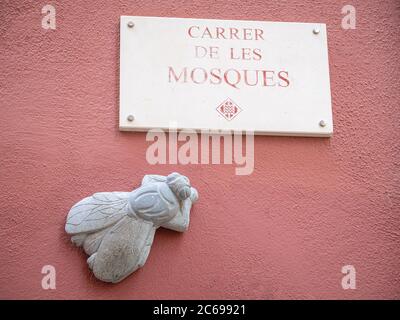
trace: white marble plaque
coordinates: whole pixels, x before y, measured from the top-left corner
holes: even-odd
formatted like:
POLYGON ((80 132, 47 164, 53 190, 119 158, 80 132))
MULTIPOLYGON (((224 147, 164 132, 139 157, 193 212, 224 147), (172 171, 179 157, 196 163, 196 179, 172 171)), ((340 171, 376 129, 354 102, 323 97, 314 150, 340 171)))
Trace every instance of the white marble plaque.
POLYGON ((142 131, 155 128, 166 129, 170 128, 253 131, 257 134, 311 136, 330 136, 333 131, 326 26, 320 23, 299 23, 197 19, 122 16, 120 23, 120 111, 119 124, 120 130, 142 131))

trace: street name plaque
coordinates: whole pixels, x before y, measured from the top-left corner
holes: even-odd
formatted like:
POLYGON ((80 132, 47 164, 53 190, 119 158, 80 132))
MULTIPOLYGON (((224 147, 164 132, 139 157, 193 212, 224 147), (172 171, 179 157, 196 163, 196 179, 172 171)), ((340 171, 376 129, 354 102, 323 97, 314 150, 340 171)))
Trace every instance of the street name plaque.
POLYGON ((122 16, 120 23, 120 105, 119 124, 120 130, 146 131, 150 129, 184 129, 226 131, 252 131, 256 134, 304 136, 330 136, 333 130, 326 25, 319 23, 299 23, 173 18, 122 16))

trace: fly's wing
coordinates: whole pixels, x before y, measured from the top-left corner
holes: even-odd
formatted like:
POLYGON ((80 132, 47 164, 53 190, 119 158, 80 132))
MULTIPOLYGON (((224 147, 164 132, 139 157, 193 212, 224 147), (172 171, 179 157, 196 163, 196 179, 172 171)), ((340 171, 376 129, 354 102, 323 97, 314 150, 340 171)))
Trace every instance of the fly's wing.
MULTIPOLYGON (((128 202, 129 192, 102 192, 100 193, 96 193, 89 197, 85 198, 77 203, 70 209, 65 226, 65 231, 69 234, 75 235, 82 233, 88 233, 97 231, 113 225, 123 217, 127 215, 129 209, 128 202)), ((77 239, 80 237, 75 237, 77 242, 80 242, 85 239, 77 239)))
POLYGON ((96 253, 89 258, 90 267, 97 278, 103 281, 116 283, 122 280, 130 274, 142 266, 145 262, 149 253, 154 236, 155 228, 152 223, 144 220, 126 216, 113 226, 109 230, 104 236, 96 253))

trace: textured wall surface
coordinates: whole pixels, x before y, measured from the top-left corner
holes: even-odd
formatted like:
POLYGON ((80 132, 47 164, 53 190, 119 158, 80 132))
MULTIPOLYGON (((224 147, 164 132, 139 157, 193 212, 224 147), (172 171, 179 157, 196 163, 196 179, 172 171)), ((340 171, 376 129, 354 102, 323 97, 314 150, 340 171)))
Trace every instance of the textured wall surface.
POLYGON ((0 294, 1 298, 289 298, 400 298, 400 228, 399 111, 400 9, 398 1, 351 1, 357 12, 357 30, 343 30, 341 8, 350 1, 221 1, 217 0, 187 1, 55 1, 57 30, 43 30, 41 8, 48 2, 1 0, 0 5, 0 217, 0 294), (255 170, 251 176, 236 176, 232 165, 167 165, 151 166, 146 162, 145 153, 148 146, 144 133, 119 132, 118 127, 119 67, 119 15, 136 15, 311 22, 327 23, 335 135, 331 139, 257 136, 255 140, 255 170), (145 267, 118 285, 100 283, 88 271, 85 254, 73 246, 64 231, 65 218, 70 207, 83 197, 98 191, 129 190, 138 185, 145 173, 166 174, 175 170, 188 175, 200 193, 200 200, 193 209, 190 230, 185 235, 162 229, 157 232, 151 253, 145 267), (341 286, 341 267, 347 264, 355 265, 357 272, 357 289, 344 291, 341 286), (43 290, 41 268, 49 263, 57 269, 57 290, 43 290))

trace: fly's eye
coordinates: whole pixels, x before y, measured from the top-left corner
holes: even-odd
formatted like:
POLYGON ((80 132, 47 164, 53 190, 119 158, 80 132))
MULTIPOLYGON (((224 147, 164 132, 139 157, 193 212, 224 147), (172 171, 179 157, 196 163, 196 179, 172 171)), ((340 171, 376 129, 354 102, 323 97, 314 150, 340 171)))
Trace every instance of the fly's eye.
POLYGON ((186 185, 190 186, 190 180, 189 179, 185 177, 185 179, 186 185))
POLYGON ((178 196, 180 200, 184 200, 188 198, 191 194, 191 190, 190 187, 186 186, 182 188, 179 192, 178 196))

